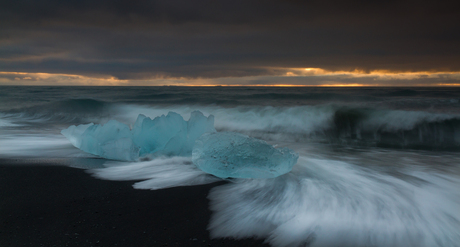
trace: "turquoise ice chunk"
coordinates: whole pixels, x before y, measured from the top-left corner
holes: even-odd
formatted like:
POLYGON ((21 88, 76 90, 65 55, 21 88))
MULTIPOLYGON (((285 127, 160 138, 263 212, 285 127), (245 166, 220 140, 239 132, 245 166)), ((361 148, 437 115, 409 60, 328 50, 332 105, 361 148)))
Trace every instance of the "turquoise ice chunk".
POLYGON ((72 144, 83 151, 108 159, 131 161, 136 160, 141 157, 150 156, 167 155, 190 156, 196 139, 206 132, 215 132, 213 116, 205 117, 200 111, 195 111, 191 113, 190 121, 185 121, 181 115, 173 112, 152 119, 140 114, 131 130, 128 125, 119 122, 115 120, 111 120, 103 125, 91 124, 72 126, 60 132, 67 137, 72 144))
POLYGON ((289 148, 277 149, 262 140, 256 139, 242 134, 231 132, 220 132, 218 133, 207 133, 202 135, 196 142, 192 152, 192 160, 195 165, 203 171, 222 178, 273 178, 289 172, 296 163, 299 155, 289 148))

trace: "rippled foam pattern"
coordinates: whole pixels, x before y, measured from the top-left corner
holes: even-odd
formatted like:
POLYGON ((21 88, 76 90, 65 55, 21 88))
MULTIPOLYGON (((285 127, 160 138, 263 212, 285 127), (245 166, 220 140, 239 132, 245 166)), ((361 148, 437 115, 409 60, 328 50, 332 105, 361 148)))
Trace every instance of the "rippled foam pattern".
POLYGON ((231 184, 215 187, 209 195, 213 214, 209 227, 212 238, 243 238, 252 237, 263 238, 273 246, 309 246, 313 247, 334 246, 348 247, 363 246, 415 246, 459 246, 460 240, 459 228, 460 224, 460 194, 457 188, 458 184, 450 177, 437 173, 420 170, 404 171, 404 176, 395 176, 358 167, 345 162, 305 158, 301 157, 292 172, 276 178, 259 180, 255 179, 237 179, 231 184))

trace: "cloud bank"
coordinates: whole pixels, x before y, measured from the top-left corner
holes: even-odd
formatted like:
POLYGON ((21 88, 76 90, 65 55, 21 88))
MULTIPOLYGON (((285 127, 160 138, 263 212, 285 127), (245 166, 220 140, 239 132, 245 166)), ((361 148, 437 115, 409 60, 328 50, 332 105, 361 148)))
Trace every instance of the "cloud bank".
MULTIPOLYGON (((306 84, 316 85, 318 80, 325 84, 340 75, 340 82, 357 71, 370 75, 376 71, 385 71, 392 74, 413 72, 446 75, 443 79, 419 78, 417 82, 403 79, 404 83, 453 83, 456 79, 449 73, 460 71, 460 32, 459 5, 454 2, 392 1, 377 2, 359 1, 283 1, 279 0, 253 1, 233 0, 216 1, 206 0, 190 1, 168 0, 146 1, 85 1, 59 1, 55 0, 37 1, 19 1, 0 2, 0 69, 4 72, 44 73, 62 75, 76 75, 96 80, 112 78, 119 84, 161 84, 161 80, 169 80, 169 84, 214 82, 234 80, 229 84, 247 84, 248 80, 263 80, 267 77, 272 78, 269 84, 306 84), (316 68, 336 74, 323 76, 295 73, 304 68, 316 68), (290 71, 297 78, 297 82, 283 82, 290 71)), ((366 84, 378 84, 380 79, 366 78, 366 84)), ((363 77, 359 77, 355 84, 362 84, 363 77)))

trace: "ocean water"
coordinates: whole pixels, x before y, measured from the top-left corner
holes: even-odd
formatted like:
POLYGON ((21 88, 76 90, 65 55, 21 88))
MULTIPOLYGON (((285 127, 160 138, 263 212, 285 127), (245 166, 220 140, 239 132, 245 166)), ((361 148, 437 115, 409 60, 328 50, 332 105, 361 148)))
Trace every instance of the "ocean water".
POLYGON ((96 178, 114 180, 143 180, 132 185, 137 189, 159 189, 177 186, 190 186, 221 181, 197 169, 188 157, 165 157, 135 162, 121 162, 102 159, 83 152, 72 146, 60 131, 72 125, 92 123, 103 124, 112 119, 132 125, 140 113, 152 118, 173 111, 179 113, 187 120, 194 109, 215 116, 216 131, 234 131, 264 140, 278 147, 288 147, 299 153, 299 160, 290 173, 271 179, 230 179, 227 184, 214 187, 209 195, 210 207, 213 213, 208 229, 212 237, 262 238, 273 246, 460 246, 460 88, 325 88, 233 87, 5 87, 0 87, 0 159, 21 163, 50 163, 86 169, 96 178))

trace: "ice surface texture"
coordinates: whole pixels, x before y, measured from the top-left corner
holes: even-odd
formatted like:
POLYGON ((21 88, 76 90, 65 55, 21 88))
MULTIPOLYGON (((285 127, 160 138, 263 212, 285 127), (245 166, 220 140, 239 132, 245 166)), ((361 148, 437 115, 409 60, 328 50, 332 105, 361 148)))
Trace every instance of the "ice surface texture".
POLYGON ((140 114, 131 130, 128 125, 119 122, 115 120, 111 120, 104 125, 90 124, 75 126, 74 125, 60 132, 67 137, 74 146, 86 152, 108 159, 127 161, 134 161, 141 157, 149 156, 170 155, 187 156, 191 155, 192 149, 196 139, 206 132, 215 132, 213 116, 205 117, 200 111, 193 111, 189 121, 185 121, 181 115, 173 112, 152 119, 140 114))
POLYGON ((193 163, 204 172, 223 178, 273 178, 289 172, 297 161, 298 155, 288 148, 277 149, 263 141, 233 132, 226 132, 216 133, 213 116, 205 117, 200 111, 193 111, 188 122, 184 120, 181 115, 173 112, 151 119, 143 115, 139 115, 132 129, 127 125, 112 119, 104 125, 90 124, 76 126, 74 125, 60 132, 67 137, 74 146, 86 152, 108 159, 126 161, 134 161, 142 157, 173 156, 192 156, 193 163))
POLYGON ((273 178, 289 172, 296 163, 298 158, 298 154, 288 148, 277 149, 262 140, 252 138, 242 134, 231 132, 223 132, 215 133, 204 133, 196 142, 192 152, 192 161, 197 167, 206 172, 222 178, 273 178))

